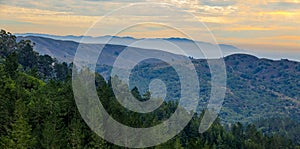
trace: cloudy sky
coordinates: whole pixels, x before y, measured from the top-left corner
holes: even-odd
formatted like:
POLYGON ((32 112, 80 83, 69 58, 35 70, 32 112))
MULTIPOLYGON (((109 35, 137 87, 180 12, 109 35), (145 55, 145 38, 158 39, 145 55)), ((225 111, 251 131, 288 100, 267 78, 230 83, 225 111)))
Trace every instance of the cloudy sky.
MULTIPOLYGON (((195 21, 200 21, 204 23, 215 37, 218 43, 223 43, 235 45, 241 48, 252 50, 259 52, 272 52, 289 54, 293 57, 300 57, 300 0, 201 0, 100 0, 55 0, 47 1, 25 0, 12 0, 8 1, 0 0, 0 24, 1 28, 14 33, 41 33, 61 35, 82 35, 95 23, 112 11, 138 2, 163 2, 174 6, 195 16, 196 20, 188 17, 185 17, 181 14, 151 7, 151 5, 133 10, 129 6, 126 13, 124 10, 109 17, 98 27, 99 32, 97 32, 92 36, 98 36, 110 34, 117 28, 137 22, 161 22, 167 24, 170 22, 177 22, 177 24, 181 24, 179 29, 188 30, 195 34, 201 32, 198 26, 195 26, 195 21)), ((185 37, 179 33, 169 28, 149 24, 145 27, 137 26, 126 30, 119 34, 121 36, 131 36, 139 38, 152 37, 185 37)), ((196 39, 205 41, 205 34, 202 38, 196 39)))

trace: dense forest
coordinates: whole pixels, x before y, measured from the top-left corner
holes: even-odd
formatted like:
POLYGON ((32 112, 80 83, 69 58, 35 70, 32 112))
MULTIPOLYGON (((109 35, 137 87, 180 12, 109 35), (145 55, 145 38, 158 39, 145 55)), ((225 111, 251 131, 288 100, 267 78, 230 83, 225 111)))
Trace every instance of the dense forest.
MULTIPOLYGON (((61 63, 47 55, 40 55, 33 51, 33 44, 29 41, 24 41, 16 42, 16 36, 1 29, 0 42, 0 144, 1 148, 15 148, 19 149, 28 148, 123 148, 107 142, 95 134, 85 123, 78 112, 73 95, 71 80, 72 72, 71 70, 73 64, 61 63)), ((300 148, 298 143, 275 133, 271 134, 265 134, 253 124, 243 124, 238 122, 229 126, 223 126, 218 118, 209 130, 201 134, 197 132, 202 115, 200 114, 195 114, 192 120, 181 133, 174 138, 163 144, 151 148, 259 148, 300 148)), ((146 127, 155 125, 167 119, 174 111, 178 105, 176 101, 172 101, 164 102, 159 109, 145 115, 133 112, 121 107, 114 95, 111 87, 110 80, 106 81, 101 75, 97 74, 95 82, 100 99, 108 113, 118 121, 133 127, 146 127)), ((133 88, 132 94, 140 100, 147 100, 148 94, 141 95, 137 88, 133 88)))

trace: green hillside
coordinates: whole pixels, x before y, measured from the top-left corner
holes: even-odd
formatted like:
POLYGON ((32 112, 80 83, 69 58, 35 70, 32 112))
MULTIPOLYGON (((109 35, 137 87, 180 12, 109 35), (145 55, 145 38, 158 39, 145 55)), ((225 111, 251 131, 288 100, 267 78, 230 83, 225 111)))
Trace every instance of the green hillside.
MULTIPOLYGON (((61 63, 47 55, 40 55, 34 51, 30 41, 24 41, 16 42, 16 38, 11 34, 1 30, 0 39, 0 83, 0 148, 101 148, 123 148, 107 142, 96 135, 85 123, 77 110, 72 90, 71 77, 72 64, 61 63)), ((297 107, 299 83, 299 63, 284 60, 276 62, 268 60, 260 60, 251 56, 235 55, 226 58, 227 67, 232 67, 228 74, 228 89, 223 111, 208 131, 201 134, 197 132, 202 117, 201 113, 194 115, 192 120, 189 124, 179 135, 165 143, 151 148, 299 148, 299 138, 294 135, 282 135, 289 134, 292 129, 296 135, 300 131, 298 125, 293 121, 299 121, 299 115, 297 107), (272 115, 273 116, 286 117, 292 120, 286 125, 281 125, 268 130, 266 125, 281 120, 275 119, 268 120, 272 115), (258 122, 256 116, 259 116, 265 120, 258 122), (246 63, 256 64, 251 68, 246 63), (232 125, 227 125, 220 121, 228 122, 232 125), (287 107, 289 113, 281 108, 287 107), (255 72, 255 68, 263 67, 255 72), (277 71, 272 71, 274 66, 277 71), (251 123, 256 123, 259 128, 251 123), (280 72, 284 73, 277 76, 280 72), (280 128, 285 126, 287 129, 280 128)), ((100 101, 108 112, 118 121, 133 127, 147 127, 161 123, 169 117, 177 106, 177 102, 171 99, 163 103, 161 107, 153 112, 145 114, 141 114, 130 111, 122 107, 115 98, 110 83, 97 73, 95 82, 100 101)), ((199 73, 203 77, 201 81, 206 87, 199 91, 206 95, 210 85, 206 79, 209 78, 208 68, 203 60, 193 60, 199 73)), ((167 71, 171 70, 168 66, 164 67, 160 63, 156 63, 154 68, 152 63, 146 67, 139 67, 149 75, 162 75, 167 71), (158 71, 149 71, 153 69, 158 71)), ((139 95, 142 91, 135 89, 131 92, 141 100, 147 100, 148 96, 139 95)), ((172 70, 167 77, 172 81, 176 81, 176 75, 172 76, 172 70)), ((172 90, 176 96, 176 84, 172 90)), ((91 73, 87 70, 82 70, 81 73, 91 73)))

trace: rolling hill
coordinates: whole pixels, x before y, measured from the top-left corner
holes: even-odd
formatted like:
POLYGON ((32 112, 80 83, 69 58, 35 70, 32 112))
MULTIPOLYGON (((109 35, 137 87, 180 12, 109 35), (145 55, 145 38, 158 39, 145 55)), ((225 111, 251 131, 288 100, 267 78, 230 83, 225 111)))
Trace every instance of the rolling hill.
MULTIPOLYGON (((300 88, 300 62, 290 61, 285 59, 276 61, 267 59, 260 59, 254 56, 243 54, 235 54, 225 57, 225 61, 227 70, 227 89, 226 96, 220 116, 223 121, 227 123, 232 123, 239 121, 245 123, 271 117, 287 117, 300 122, 300 96, 299 92, 300 88)), ((168 88, 169 93, 167 99, 172 100, 176 100, 180 98, 180 83, 175 71, 165 62, 154 60, 142 62, 132 70, 132 82, 131 87, 136 86, 143 92, 147 91, 149 81, 154 78, 159 78, 169 83, 168 88)), ((48 54, 60 61, 72 62, 74 56, 79 43, 72 41, 65 41, 57 40, 41 37, 36 37, 30 36, 28 37, 18 37, 18 40, 28 39, 35 43, 34 49, 41 54, 48 54)), ((112 66, 117 57, 126 47, 121 45, 105 45, 104 52, 99 57, 96 70, 108 78, 112 66)), ((206 60, 191 58, 198 73, 202 87, 200 91, 204 102, 200 103, 199 110, 205 108, 209 95, 210 83, 210 72, 206 60)), ((169 57, 173 57, 176 60, 184 60, 183 56, 170 53, 165 51, 149 50, 137 48, 132 48, 137 54, 146 55, 150 52, 157 52, 157 54, 164 54, 169 57)), ((100 44, 82 44, 89 54, 91 54, 104 46, 100 44)), ((172 40, 180 40, 178 39, 169 39, 172 40)))
MULTIPOLYGON (((106 36, 95 37, 85 36, 71 36, 73 35, 66 36, 62 36, 43 34, 33 34, 27 33, 29 34, 17 34, 18 40, 23 39, 27 39, 37 43, 36 50, 41 50, 45 52, 52 49, 47 49, 56 45, 51 44, 49 48, 49 43, 58 42, 66 44, 67 48, 68 48, 70 44, 68 41, 90 45, 105 44, 119 45, 132 47, 144 49, 149 49, 160 50, 176 54, 181 54, 182 56, 181 50, 175 50, 174 46, 184 49, 187 56, 190 56, 198 59, 201 58, 219 58, 217 57, 210 57, 210 55, 214 55, 214 53, 219 52, 219 48, 224 56, 230 55, 236 53, 246 53, 248 52, 234 46, 225 44, 221 44, 217 45, 205 42, 193 41, 189 39, 181 38, 148 38, 138 39, 130 37, 106 36), (201 50, 198 50, 200 46, 201 50), (205 51, 206 55, 203 54, 205 51)), ((72 49, 77 49, 76 47, 72 49)))

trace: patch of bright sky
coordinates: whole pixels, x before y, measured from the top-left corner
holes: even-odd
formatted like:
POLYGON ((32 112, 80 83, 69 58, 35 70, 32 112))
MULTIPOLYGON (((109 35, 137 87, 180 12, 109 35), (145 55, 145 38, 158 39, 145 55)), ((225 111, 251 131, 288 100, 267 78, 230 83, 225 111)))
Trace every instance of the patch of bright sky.
MULTIPOLYGON (((219 43, 224 43, 237 45, 241 48, 256 50, 261 50, 272 51, 272 50, 296 53, 300 53, 300 0, 210 0, 143 0, 143 2, 164 2, 174 5, 186 11, 194 14, 198 19, 206 24, 212 32, 219 43)), ((82 35, 94 22, 113 10, 132 3, 141 2, 141 0, 57 0, 47 1, 25 0, 11 0, 9 1, 0 1, 0 22, 1 28, 14 33, 25 33, 30 32, 63 35, 82 35)), ((133 20, 147 21, 154 18, 161 21, 182 21, 183 26, 193 31, 198 29, 193 25, 193 21, 188 18, 184 20, 175 20, 164 16, 160 16, 161 11, 155 11, 150 15, 143 15, 142 10, 138 13, 135 11, 128 10, 131 19, 122 19, 122 17, 113 18, 103 27, 103 31, 96 34, 93 36, 100 36, 105 35, 118 26, 129 23, 133 20)), ((180 36, 171 31, 148 26, 147 28, 134 30, 125 32, 124 36, 133 36, 139 38, 171 37, 180 36)), ((151 6, 143 9, 152 9, 151 6)))

